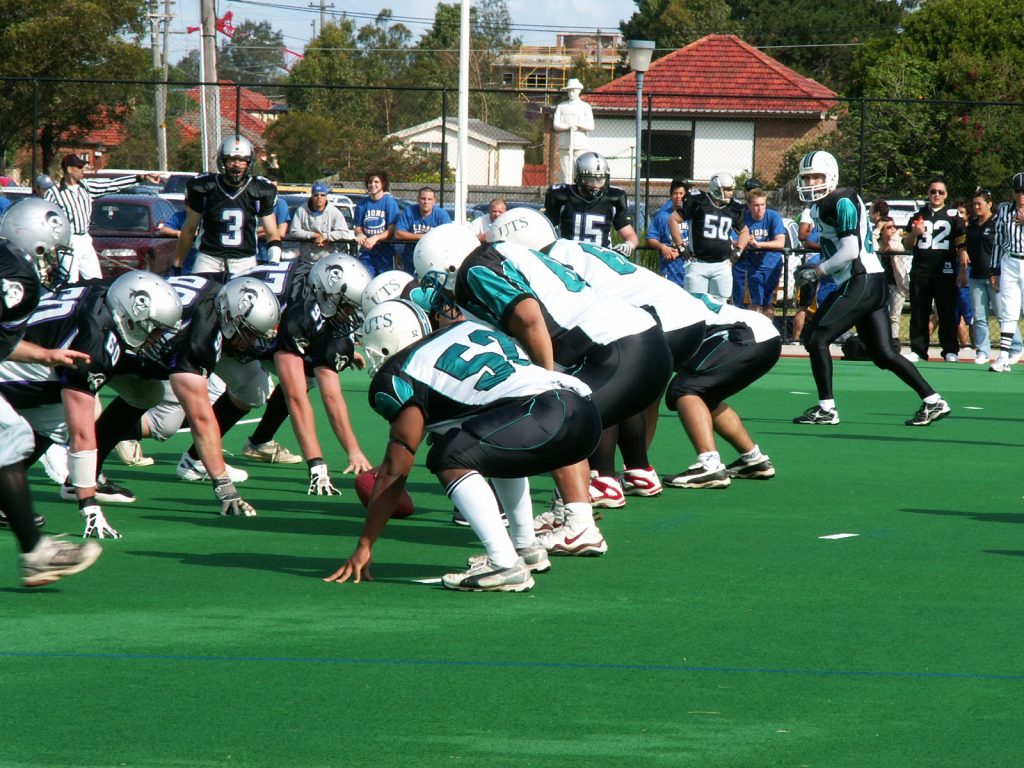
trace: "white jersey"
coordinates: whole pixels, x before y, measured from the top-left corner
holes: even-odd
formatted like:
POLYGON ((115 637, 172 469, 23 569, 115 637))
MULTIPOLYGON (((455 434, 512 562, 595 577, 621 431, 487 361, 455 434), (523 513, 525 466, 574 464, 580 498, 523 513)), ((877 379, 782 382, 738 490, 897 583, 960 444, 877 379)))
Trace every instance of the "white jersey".
POLYGON ((755 342, 760 343, 780 336, 779 332, 770 318, 758 312, 740 308, 730 304, 719 303, 710 297, 702 296, 702 300, 708 311, 707 326, 718 325, 743 324, 750 328, 754 335, 755 342))

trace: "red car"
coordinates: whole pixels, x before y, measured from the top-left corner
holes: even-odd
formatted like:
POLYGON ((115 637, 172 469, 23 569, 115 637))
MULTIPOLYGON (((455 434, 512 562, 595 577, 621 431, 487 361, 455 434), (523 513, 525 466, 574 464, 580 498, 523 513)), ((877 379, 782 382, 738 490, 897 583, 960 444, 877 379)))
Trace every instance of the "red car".
POLYGON ((177 245, 177 237, 157 234, 158 227, 174 215, 176 209, 170 202, 151 194, 118 194, 101 197, 94 201, 89 230, 105 277, 112 277, 134 269, 148 270, 161 275, 167 274, 173 262, 177 245))

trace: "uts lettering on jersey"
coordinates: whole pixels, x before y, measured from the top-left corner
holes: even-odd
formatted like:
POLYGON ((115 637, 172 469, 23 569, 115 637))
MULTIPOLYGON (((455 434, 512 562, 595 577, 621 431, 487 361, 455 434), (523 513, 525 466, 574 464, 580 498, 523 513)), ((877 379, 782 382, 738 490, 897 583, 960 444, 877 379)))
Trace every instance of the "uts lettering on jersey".
POLYGON ((200 253, 217 258, 238 258, 255 256, 257 252, 257 229, 260 217, 273 214, 277 199, 277 192, 273 184, 263 177, 249 177, 240 188, 235 189, 222 184, 216 174, 203 174, 188 181, 186 199, 188 208, 202 214, 199 248, 200 253))
POLYGON ((609 186, 603 195, 595 199, 584 198, 577 193, 575 185, 561 184, 550 188, 545 196, 544 213, 556 227, 563 238, 609 246, 613 226, 616 231, 632 224, 625 191, 617 187, 609 186))
POLYGON ((720 207, 702 190, 694 190, 684 198, 683 203, 677 210, 681 218, 687 223, 690 235, 690 245, 696 259, 700 261, 716 263, 728 260, 731 256, 733 245, 733 232, 743 228, 743 206, 734 200, 720 207))
POLYGON ((966 240, 966 228, 963 220, 956 209, 945 209, 933 210, 926 205, 916 213, 912 220, 912 225, 919 220, 924 220, 924 233, 919 236, 913 250, 911 268, 913 272, 953 274, 957 249, 963 246, 966 240))

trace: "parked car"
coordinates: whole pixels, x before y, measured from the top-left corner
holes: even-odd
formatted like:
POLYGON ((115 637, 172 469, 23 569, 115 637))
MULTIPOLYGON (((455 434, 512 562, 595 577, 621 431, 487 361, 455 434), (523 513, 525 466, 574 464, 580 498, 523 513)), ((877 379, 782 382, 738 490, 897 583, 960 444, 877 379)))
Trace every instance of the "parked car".
POLYGON ((918 210, 926 205, 926 201, 922 200, 903 199, 899 200, 887 200, 889 207, 889 214, 897 228, 906 228, 912 217, 918 210))
POLYGON ((104 276, 111 277, 133 269, 144 269, 160 274, 167 274, 173 262, 177 245, 177 237, 158 234, 159 225, 174 216, 175 208, 170 202, 154 194, 110 194, 95 200, 89 228, 104 276))

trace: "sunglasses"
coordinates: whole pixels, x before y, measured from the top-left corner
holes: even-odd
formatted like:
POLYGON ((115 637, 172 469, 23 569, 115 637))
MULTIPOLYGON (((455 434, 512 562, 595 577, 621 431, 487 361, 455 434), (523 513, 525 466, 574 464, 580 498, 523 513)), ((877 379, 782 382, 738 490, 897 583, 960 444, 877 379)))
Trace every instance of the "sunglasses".
POLYGON ((945 195, 947 194, 946 190, 935 189, 931 189, 927 191, 929 195, 945 195))
POLYGON ((315 197, 327 197, 327 193, 314 193, 310 196, 315 197))

